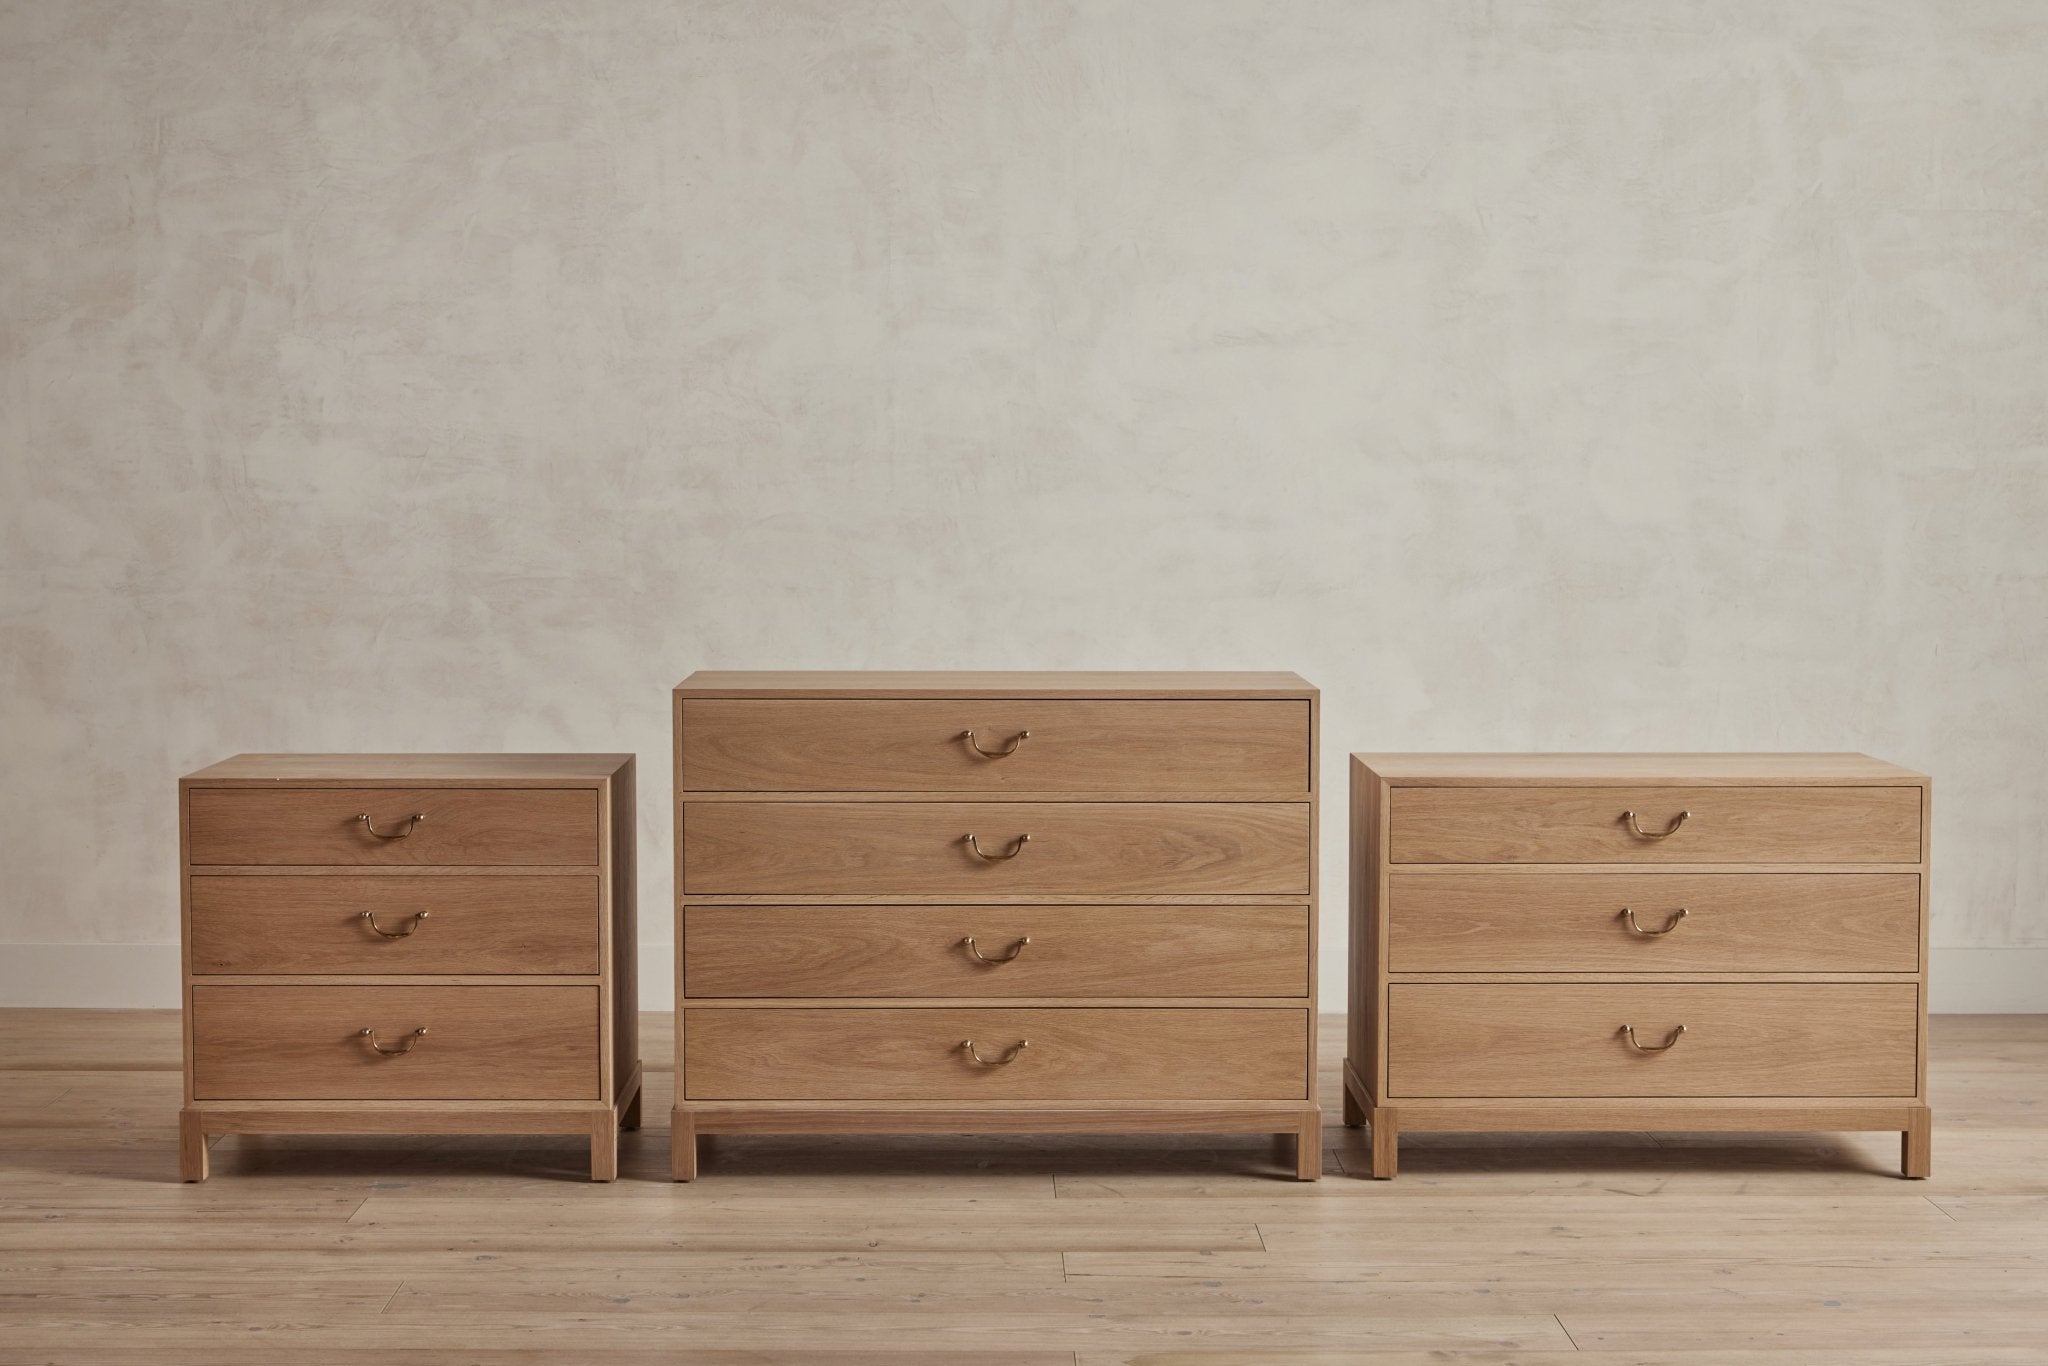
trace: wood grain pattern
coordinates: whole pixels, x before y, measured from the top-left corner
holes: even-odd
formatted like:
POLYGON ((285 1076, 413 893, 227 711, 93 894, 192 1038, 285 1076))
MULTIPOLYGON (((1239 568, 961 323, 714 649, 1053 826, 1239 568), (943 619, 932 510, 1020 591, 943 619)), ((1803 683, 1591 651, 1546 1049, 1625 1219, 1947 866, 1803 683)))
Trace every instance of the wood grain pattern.
POLYGON ((589 874, 567 877, 272 876, 238 877, 195 876, 192 880, 191 951, 193 974, 597 974, 600 879, 589 874), (384 931, 412 930, 405 938, 384 938, 360 917, 367 910, 384 931))
POLYGON ((1301 1059, 1306 1055, 1308 1013, 1302 1010, 1100 1009, 992 1008, 723 1010, 707 1007, 688 1011, 687 1100, 906 1100, 955 1101, 1088 1100, 1137 1101, 1301 1098, 1305 1089, 1301 1059), (975 1063, 962 1043, 971 1039, 988 1058, 1006 1057, 1022 1040, 1030 1043, 1011 1062, 993 1067, 975 1063))
POLYGON ((1409 984, 1397 981, 1391 987, 1388 1019, 1390 1100, 1439 1096, 1511 1097, 1912 1096, 1919 1017, 1918 987, 1913 984, 1409 984), (1633 1023, 1641 1043, 1660 1044, 1681 1023, 1687 1032, 1666 1052, 1640 1053, 1619 1032, 1633 1023))
POLYGON ((1926 775, 1861 753, 1580 753, 1363 753, 1352 756, 1385 782, 1401 786, 1624 785, 1731 786, 1923 785, 1926 775))
POLYGON ((595 987, 199 986, 192 988, 195 1099, 296 1099, 600 1099, 598 994, 595 987), (404 1056, 380 1056, 358 1033, 374 1027, 379 1041, 393 1047, 423 1025, 431 1032, 404 1056))
POLYGON ((1842 971, 1915 972, 1920 964, 1920 886, 1917 874, 1580 874, 1491 868, 1473 872, 1396 872, 1391 876, 1388 928, 1391 971, 1633 972, 1637 973, 1842 971), (1642 929, 1670 931, 1645 936, 1631 931, 1623 911, 1633 910, 1642 929))
POLYGON ((873 997, 1302 996, 1308 991, 1308 916, 1306 906, 739 907, 697 904, 685 907, 684 983, 687 997, 873 997), (981 963, 963 942, 969 935, 986 958, 1016 954, 1007 962, 981 963))
POLYGON ((1307 895, 1310 808, 1300 804, 1096 803, 988 804, 900 803, 885 804, 694 801, 684 805, 683 891, 692 896, 727 894, 937 894, 966 900, 1065 894, 1107 898, 1126 893, 1176 893, 1307 895), (1031 839, 1018 857, 988 862, 972 853, 962 837, 972 831, 989 853, 1006 853, 1024 833, 1031 839))
POLYGON ((978 794, 1009 792, 1070 799, 1257 801, 1302 800, 1308 792, 1308 703, 1298 701, 1162 700, 1091 701, 1030 699, 917 701, 836 698, 808 700, 684 699, 681 786, 686 791, 978 794), (981 749, 1015 751, 987 758, 965 740, 970 729, 981 749))
POLYGON ((599 861, 597 796, 584 789, 409 788, 396 785, 353 788, 195 788, 190 791, 190 861, 195 865, 372 865, 447 864, 594 865, 599 861), (385 839, 368 833, 357 816, 368 812, 379 830, 402 829, 416 812, 427 817, 406 837, 385 839))
POLYGON ((715 671, 694 671, 676 689, 680 697, 954 698, 1025 699, 1054 698, 1197 698, 1308 698, 1317 691, 1295 673, 1268 671, 715 671))
POLYGON ((1391 861, 1397 864, 1610 863, 1916 863, 1921 857, 1921 795, 1919 787, 1721 787, 1644 785, 1603 787, 1393 788, 1391 861), (1646 830, 1661 831, 1684 811, 1692 814, 1670 838, 1645 838, 1633 833, 1623 815, 1632 810, 1646 830))
POLYGON ((568 753, 252 753, 233 756, 188 775, 183 781, 195 785, 305 786, 414 784, 468 786, 597 786, 631 764, 633 756, 626 754, 568 753))

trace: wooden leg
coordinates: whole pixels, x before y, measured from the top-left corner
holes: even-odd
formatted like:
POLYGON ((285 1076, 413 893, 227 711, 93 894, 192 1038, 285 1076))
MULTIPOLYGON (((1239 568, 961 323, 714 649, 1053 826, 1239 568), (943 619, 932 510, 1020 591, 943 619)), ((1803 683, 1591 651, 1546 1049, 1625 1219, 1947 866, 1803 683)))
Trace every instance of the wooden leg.
POLYGON ((1346 1127, 1355 1128, 1363 1126, 1366 1121, 1366 1113, 1353 1092, 1347 1080, 1343 1087, 1342 1104, 1343 1123, 1346 1127))
POLYGON ((672 1111, 671 1148, 672 1178, 676 1181, 690 1181, 696 1178, 698 1169, 696 1136, 693 1119, 687 1110, 677 1105, 672 1111))
POLYGON ((192 1109, 183 1109, 179 1117, 179 1151, 181 1180, 185 1182, 204 1182, 209 1176, 209 1159, 206 1136, 200 1113, 192 1109))
POLYGON ((1397 1173, 1398 1118, 1396 1110, 1389 1107, 1372 1107, 1368 1113, 1371 1152, 1370 1173, 1373 1179, 1392 1179, 1397 1173))
POLYGON ((594 1182, 610 1182, 616 1180, 618 1164, 618 1139, 619 1127, 617 1113, 608 1107, 593 1118, 590 1141, 590 1179, 594 1182))
POLYGON ((641 1126, 643 1088, 636 1087, 622 1114, 620 1125, 622 1131, 637 1131, 641 1126))
POLYGON ((1304 1118, 1295 1138, 1296 1180, 1307 1181, 1318 1180, 1322 1173, 1322 1118, 1319 1110, 1304 1118))
POLYGON ((1910 1112, 1909 1127, 1902 1132, 1902 1175, 1908 1179, 1927 1179, 1931 1171, 1931 1110, 1923 1107, 1910 1112))

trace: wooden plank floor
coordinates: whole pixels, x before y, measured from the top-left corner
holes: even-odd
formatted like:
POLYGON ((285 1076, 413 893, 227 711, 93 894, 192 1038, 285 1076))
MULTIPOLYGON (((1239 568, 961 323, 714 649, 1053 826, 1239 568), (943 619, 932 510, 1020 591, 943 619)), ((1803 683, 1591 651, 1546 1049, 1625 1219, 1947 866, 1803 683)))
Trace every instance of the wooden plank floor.
MULTIPOLYGON (((1896 1135, 1421 1135, 1405 1139, 1398 1181, 1367 1182, 1359 1136, 1335 1123, 1340 1021, 1325 1020, 1323 1095, 1331 1113, 1325 1181, 1297 1184, 1269 1140, 1220 1137, 730 1138, 708 1142, 699 1183, 669 1184, 664 1127, 627 1136, 618 1185, 588 1185, 580 1138, 219 1138, 209 1184, 177 1183, 178 1026, 172 1013, 0 1010, 0 1362, 245 1366, 420 1362, 860 1366, 1223 1366, 1394 1363, 1940 1366, 2048 1361, 2048 1017, 1945 1017, 1934 1021, 1935 1178, 1898 1180, 1896 1135)), ((668 1016, 646 1016, 647 1117, 665 1120, 672 1091, 668 1016)))

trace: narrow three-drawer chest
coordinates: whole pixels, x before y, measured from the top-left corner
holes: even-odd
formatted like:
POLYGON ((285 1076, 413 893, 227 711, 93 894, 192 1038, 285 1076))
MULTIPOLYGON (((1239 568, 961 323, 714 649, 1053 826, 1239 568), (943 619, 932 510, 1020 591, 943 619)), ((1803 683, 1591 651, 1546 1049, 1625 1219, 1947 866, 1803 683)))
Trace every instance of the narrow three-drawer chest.
POLYGON ((1313 1088, 1316 691, 1293 674, 945 673, 696 673, 675 690, 679 1007, 673 1161, 678 1180, 695 1176, 697 1134, 773 1132, 1226 1131, 1294 1134, 1300 1177, 1320 1173, 1320 1119, 1313 1088))
POLYGON ((1857 754, 1391 755, 1352 756, 1352 965, 1345 1121, 1370 1124, 1372 1175, 1392 1177, 1402 1130, 1892 1130, 1901 1133, 1904 1175, 1927 1176, 1926 1003, 1929 783, 1923 775, 1857 754))
POLYGON ((635 1008, 634 765, 631 755, 538 755, 241 755, 182 779, 185 1072, 180 1154, 185 1180, 207 1177, 209 1135, 234 1133, 588 1133, 592 1179, 613 1179, 619 1129, 638 1126, 640 1074, 635 1008))

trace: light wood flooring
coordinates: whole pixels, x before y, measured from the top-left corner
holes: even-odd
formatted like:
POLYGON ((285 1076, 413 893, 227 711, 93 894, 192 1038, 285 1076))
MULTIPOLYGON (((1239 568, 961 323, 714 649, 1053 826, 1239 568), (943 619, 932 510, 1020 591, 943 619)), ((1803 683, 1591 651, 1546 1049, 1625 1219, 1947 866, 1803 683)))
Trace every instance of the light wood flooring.
POLYGON ((1284 1151, 1266 1139, 1139 1137, 729 1138, 706 1143, 703 1179, 682 1187, 667 1181, 669 1017, 645 1017, 648 1128, 627 1138, 617 1185, 589 1185, 581 1138, 220 1138, 206 1185, 177 1182, 178 1031, 174 1013, 0 1010, 0 1362, 237 1366, 420 1362, 854 1366, 1265 1366, 1413 1363, 1912 1366, 2048 1361, 2048 1017, 1940 1017, 1933 1022, 1934 1179, 1899 1180, 1897 1135, 1405 1135, 1398 1181, 1365 1181, 1361 1137, 1337 1123, 1339 1019, 1323 1022, 1328 1176, 1313 1185, 1290 1180, 1284 1151))

